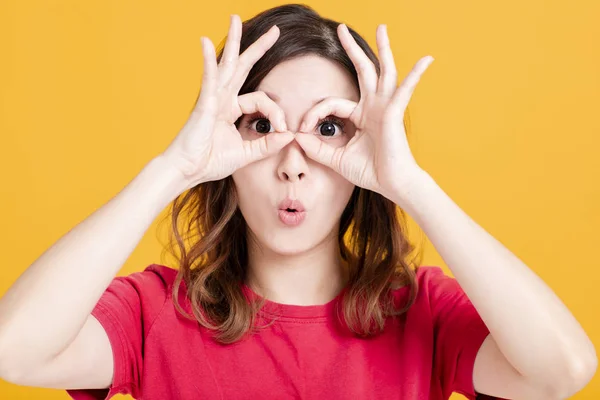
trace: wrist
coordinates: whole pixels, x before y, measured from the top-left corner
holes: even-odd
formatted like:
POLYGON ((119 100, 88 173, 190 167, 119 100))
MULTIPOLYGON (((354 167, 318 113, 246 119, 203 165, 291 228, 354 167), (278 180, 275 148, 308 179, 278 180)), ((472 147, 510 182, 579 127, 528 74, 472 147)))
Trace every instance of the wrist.
POLYGON ((141 171, 137 178, 142 185, 149 184, 152 188, 153 194, 159 198, 161 205, 165 206, 183 192, 191 187, 188 181, 181 172, 171 164, 162 156, 157 156, 148 162, 141 171))
POLYGON ((409 173, 405 173, 394 185, 388 198, 408 212, 414 208, 431 190, 431 189, 437 185, 431 176, 424 170, 420 168, 416 168, 409 173))

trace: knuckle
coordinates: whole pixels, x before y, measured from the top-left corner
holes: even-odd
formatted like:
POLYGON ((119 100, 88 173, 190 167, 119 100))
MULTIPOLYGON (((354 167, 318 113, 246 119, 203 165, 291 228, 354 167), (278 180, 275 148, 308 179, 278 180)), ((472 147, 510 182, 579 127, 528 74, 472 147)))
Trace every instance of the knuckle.
POLYGON ((255 106, 257 109, 260 108, 263 102, 262 100, 263 100, 260 95, 257 95, 253 96, 253 102, 255 106))
POLYGON ((244 144, 242 148, 242 157, 245 161, 249 160, 252 152, 252 148, 251 150, 252 143, 250 142, 244 142, 244 144))
POLYGON ((264 91, 259 91, 261 90, 254 92, 255 96, 260 100, 268 100, 268 97, 264 91))
POLYGON ((234 57, 230 56, 224 56, 221 60, 222 64, 229 65, 233 63, 234 59, 234 57))
POLYGON ((248 63, 246 58, 244 57, 245 58, 240 57, 239 61, 238 59, 237 68, 238 70, 243 71, 249 70, 249 63, 248 63))
POLYGON ((361 62, 358 64, 358 68, 361 73, 365 73, 370 70, 372 63, 370 66, 369 64, 371 63, 365 62, 361 62))
POLYGON ((259 140, 259 144, 258 144, 260 152, 260 154, 267 154, 269 149, 268 146, 268 142, 265 137, 263 140, 259 140))

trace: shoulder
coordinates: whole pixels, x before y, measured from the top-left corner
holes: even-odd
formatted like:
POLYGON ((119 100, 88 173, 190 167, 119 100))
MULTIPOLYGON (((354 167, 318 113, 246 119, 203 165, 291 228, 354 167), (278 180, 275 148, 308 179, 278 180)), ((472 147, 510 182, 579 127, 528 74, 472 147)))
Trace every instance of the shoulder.
POLYGON ((163 265, 155 264, 151 264, 142 271, 134 272, 127 275, 114 277, 106 292, 113 292, 119 294, 134 296, 147 301, 157 303, 164 302, 169 296, 178 272, 177 270, 163 265))
POLYGON ((436 298, 450 295, 462 292, 458 281, 444 272, 440 266, 422 266, 417 268, 416 277, 419 293, 424 296, 436 298))
POLYGON ((417 281, 421 284, 426 284, 455 281, 455 279, 445 273, 441 267, 437 266, 419 266, 416 270, 416 275, 417 281))
POLYGON ((128 284, 144 292, 152 292, 156 294, 169 291, 172 287, 178 274, 178 270, 164 265, 156 264, 149 264, 144 270, 135 272, 125 275, 116 277, 111 284, 128 284))
MULTIPOLYGON (((440 266, 419 266, 415 272, 415 288, 417 292, 417 301, 421 301, 433 297, 443 296, 460 290, 460 287, 456 279, 446 274, 440 266)), ((408 295, 410 290, 408 286, 405 286, 394 290, 394 294, 397 296, 404 296, 408 295)))
POLYGON ((152 263, 143 270, 114 278, 99 300, 93 314, 98 317, 105 315, 123 320, 140 321, 154 321, 165 306, 170 302, 172 290, 178 271, 166 266, 152 263))
MULTIPOLYGON (((446 274, 442 268, 438 266, 419 266, 415 272, 415 298, 410 310, 418 313, 422 316, 426 313, 433 318, 437 315, 444 314, 450 307, 469 303, 469 301, 456 279, 446 274)), ((402 304, 406 304, 410 295, 410 287, 403 287, 398 289, 394 290, 393 294, 398 305, 402 304)))
POLYGON ((171 284, 174 280, 179 270, 164 265, 156 264, 150 264, 142 271, 134 272, 125 276, 128 277, 139 278, 143 280, 147 279, 152 280, 159 280, 167 285, 171 284))
POLYGON ((129 284, 145 291, 158 292, 165 291, 172 287, 178 272, 177 270, 160 264, 150 264, 142 271, 135 272, 122 276, 117 276, 113 281, 113 283, 120 282, 129 284))

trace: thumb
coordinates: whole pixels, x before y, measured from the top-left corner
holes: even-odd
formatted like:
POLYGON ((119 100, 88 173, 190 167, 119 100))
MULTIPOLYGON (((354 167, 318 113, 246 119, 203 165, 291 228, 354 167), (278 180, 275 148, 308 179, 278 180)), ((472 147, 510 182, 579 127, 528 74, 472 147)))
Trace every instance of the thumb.
POLYGON ((296 136, 296 140, 305 152, 310 158, 335 170, 338 171, 337 166, 338 153, 336 148, 333 147, 319 139, 315 135, 308 133, 298 133, 296 136))
POLYGON ((244 154, 244 165, 254 162, 272 155, 276 154, 289 143, 294 140, 295 135, 289 131, 287 132, 278 132, 270 133, 258 139, 250 140, 243 140, 244 154))

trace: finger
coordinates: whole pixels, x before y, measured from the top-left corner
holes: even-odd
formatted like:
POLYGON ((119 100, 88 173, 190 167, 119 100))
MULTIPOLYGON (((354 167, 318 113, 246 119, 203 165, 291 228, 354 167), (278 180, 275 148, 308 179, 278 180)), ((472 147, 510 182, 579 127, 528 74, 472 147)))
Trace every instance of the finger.
POLYGON ((234 89, 237 94, 246 79, 251 69, 254 65, 273 45, 277 40, 279 36, 279 28, 275 25, 264 34, 245 50, 239 57, 235 72, 231 82, 232 89, 234 89))
POLYGON ((345 24, 340 24, 337 31, 342 45, 353 63, 357 71, 361 96, 362 97, 367 93, 375 92, 377 84, 377 73, 374 65, 357 43, 345 24))
POLYGON ((203 74, 200 95, 196 104, 195 111, 203 111, 209 108, 217 106, 216 101, 217 78, 218 72, 214 45, 210 39, 206 37, 201 37, 203 57, 203 74))
POLYGON ((391 50, 389 38, 386 25, 380 25, 377 30, 376 34, 377 38, 378 53, 381 65, 381 73, 379 79, 377 91, 378 93, 387 98, 392 96, 397 86, 397 72, 393 55, 391 50))
POLYGON ((356 107, 358 103, 351 100, 333 97, 329 97, 313 106, 304 116, 303 121, 300 127, 300 132, 307 132, 314 127, 319 120, 328 116, 333 115, 343 118, 349 118, 356 107))
POLYGON ((219 78, 222 83, 228 82, 233 74, 239 55, 241 35, 241 21, 238 15, 232 14, 230 20, 230 25, 228 34, 226 44, 219 63, 220 71, 219 78))
POLYGON ((244 156, 243 161, 244 165, 254 162, 278 153, 281 149, 294 140, 295 135, 290 132, 281 132, 283 133, 268 134, 258 139, 243 141, 244 156))
POLYGON ((330 168, 339 173, 339 169, 337 167, 339 164, 339 160, 343 147, 333 147, 316 137, 315 135, 299 133, 296 136, 296 140, 300 145, 307 155, 310 158, 330 168))
POLYGON ((279 106, 262 91, 257 91, 238 96, 238 103, 243 114, 252 114, 258 112, 260 112, 264 114, 274 126, 278 132, 283 132, 287 131, 284 112, 279 106))
POLYGON ((399 110, 403 113, 406 108, 419 81, 422 75, 429 66, 434 60, 434 58, 430 56, 426 56, 418 61, 397 89, 392 98, 391 103, 399 110))

